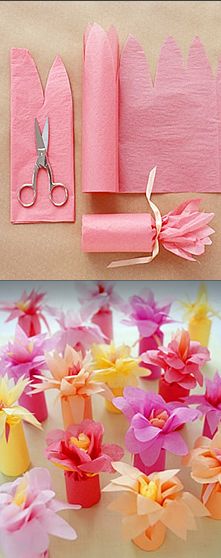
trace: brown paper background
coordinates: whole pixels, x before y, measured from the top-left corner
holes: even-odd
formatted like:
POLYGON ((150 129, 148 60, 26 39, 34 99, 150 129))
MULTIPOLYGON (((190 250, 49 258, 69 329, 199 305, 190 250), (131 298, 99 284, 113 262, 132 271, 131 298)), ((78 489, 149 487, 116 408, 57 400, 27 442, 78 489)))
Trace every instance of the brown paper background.
MULTIPOLYGON (((84 212, 142 212, 146 208, 145 199, 142 195, 90 195, 81 193, 81 83, 82 61, 82 35, 87 23, 95 21, 106 28, 113 23, 116 27, 122 44, 129 33, 134 34, 143 46, 148 57, 153 76, 161 44, 168 35, 173 35, 187 57, 189 45, 194 35, 199 35, 205 46, 209 59, 214 70, 221 55, 221 1, 210 1, 118 1, 1 1, 0 6, 0 35, 1 39, 0 72, 0 165, 1 172, 0 191, 0 279, 153 279, 221 279, 221 219, 221 194, 201 194, 203 209, 216 212, 213 223, 216 233, 213 237, 213 246, 208 248, 199 263, 189 263, 163 250, 153 264, 109 270, 105 267, 116 256, 109 254, 83 254, 80 247, 81 237, 81 217, 84 212), (74 95, 75 112, 76 166, 76 209, 77 219, 75 224, 54 224, 12 225, 9 220, 9 186, 10 182, 9 165, 9 51, 12 46, 28 48, 34 57, 44 84, 55 55, 59 53, 62 57, 69 75, 74 95)), ((154 195, 154 200, 159 206, 163 214, 188 197, 184 194, 174 195, 154 195)))

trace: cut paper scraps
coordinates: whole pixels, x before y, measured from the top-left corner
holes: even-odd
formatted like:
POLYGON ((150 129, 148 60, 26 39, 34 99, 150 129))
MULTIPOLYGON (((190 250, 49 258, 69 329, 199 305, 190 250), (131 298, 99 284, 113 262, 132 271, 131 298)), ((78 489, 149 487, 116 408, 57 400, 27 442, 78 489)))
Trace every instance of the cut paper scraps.
POLYGON ((79 509, 81 506, 75 506, 64 503, 57 500, 51 486, 51 480, 49 471, 44 468, 40 468, 36 467, 29 471, 23 476, 12 482, 4 484, 0 486, 0 548, 3 552, 4 558, 43 558, 49 557, 48 551, 49 543, 49 535, 52 535, 69 540, 74 540, 78 537, 75 531, 57 512, 68 509, 79 509))
POLYGON ((112 480, 110 484, 105 487, 102 491, 109 492, 119 492, 119 496, 109 505, 109 509, 121 513, 122 517, 123 532, 126 538, 133 541, 137 546, 143 550, 148 551, 156 550, 163 544, 166 534, 167 529, 171 530, 174 534, 185 541, 186 539, 188 530, 197 530, 195 518, 210 515, 205 506, 194 496, 189 492, 185 492, 182 483, 176 475, 180 470, 168 470, 161 472, 153 473, 148 476, 144 475, 137 469, 123 462, 116 462, 112 464, 114 468, 120 475, 112 480))
POLYGON ((63 63, 60 57, 56 57, 49 73, 45 91, 43 90, 37 68, 31 55, 27 49, 19 48, 12 48, 11 53, 11 222, 17 223, 74 221, 74 178, 73 155, 73 116, 72 95, 69 80, 63 63), (37 119, 42 130, 47 117, 49 118, 50 130, 48 156, 53 172, 54 182, 62 182, 68 189, 69 195, 67 203, 61 207, 56 207, 51 203, 48 193, 48 180, 46 172, 40 171, 38 177, 38 194, 35 204, 28 208, 23 208, 17 200, 18 189, 22 184, 31 182, 33 169, 36 159, 36 152, 34 128, 34 120, 37 119))
POLYGON ((185 64, 180 48, 172 37, 167 38, 161 48, 153 82, 144 50, 134 36, 129 36, 119 58, 118 38, 115 29, 111 28, 106 33, 99 25, 95 24, 87 29, 84 40, 83 113, 83 192, 129 192, 134 193, 145 192, 146 177, 152 167, 157 165, 159 171, 154 187, 154 192, 162 193, 193 192, 221 192, 220 170, 221 152, 221 64, 214 77, 201 40, 197 36, 190 46, 188 59, 185 64), (119 97, 117 92, 119 79, 119 97))

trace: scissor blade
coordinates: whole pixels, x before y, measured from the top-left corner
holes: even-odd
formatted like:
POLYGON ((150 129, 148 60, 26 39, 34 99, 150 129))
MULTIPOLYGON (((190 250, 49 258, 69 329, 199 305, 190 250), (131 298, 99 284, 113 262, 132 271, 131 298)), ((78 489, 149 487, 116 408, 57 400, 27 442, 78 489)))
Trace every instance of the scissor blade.
POLYGON ((47 116, 44 127, 42 134, 42 137, 46 151, 47 151, 48 147, 49 131, 49 120, 47 116))
POLYGON ((44 149, 45 147, 40 130, 38 122, 36 118, 35 119, 35 131, 36 143, 37 149, 44 149))

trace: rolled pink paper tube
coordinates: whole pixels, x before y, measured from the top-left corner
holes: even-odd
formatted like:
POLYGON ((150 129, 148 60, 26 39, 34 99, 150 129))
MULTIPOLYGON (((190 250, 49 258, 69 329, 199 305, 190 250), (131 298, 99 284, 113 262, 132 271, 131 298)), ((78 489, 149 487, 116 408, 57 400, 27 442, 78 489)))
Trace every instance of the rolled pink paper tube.
POLYGON ((144 464, 141 459, 139 454, 135 454, 134 457, 134 466, 148 476, 150 474, 154 472, 163 471, 165 468, 166 455, 166 451, 162 448, 159 456, 156 462, 150 466, 144 464))
MULTIPOLYGON (((163 332, 159 332, 157 336, 153 335, 148 337, 144 337, 140 339, 139 344, 139 354, 141 354, 147 351, 148 350, 153 350, 157 349, 159 345, 163 345, 163 339, 164 337, 163 332)), ((161 369, 159 366, 148 364, 141 362, 140 365, 141 366, 150 370, 151 371, 151 375, 147 376, 143 376, 142 379, 148 380, 152 380, 160 378, 161 374, 161 369)))
POLYGON ((83 252, 140 252, 151 253, 153 245, 154 231, 151 225, 151 215, 147 213, 131 214, 124 214, 94 214, 83 215, 82 220, 82 248, 83 252))
MULTIPOLYGON (((45 395, 45 393, 43 392, 28 395, 27 392, 23 392, 19 399, 20 405, 24 407, 32 413, 33 413, 36 419, 40 422, 44 422, 48 417, 48 413, 45 395)), ((30 380, 32 380, 36 383, 40 383, 41 381, 33 376, 37 375, 41 375, 40 371, 36 370, 30 371, 30 380)), ((31 387, 28 386, 27 391, 31 391, 31 387)))
POLYGON ((92 318, 92 322, 99 326, 101 330, 104 334, 108 340, 105 342, 110 343, 113 339, 113 315, 111 310, 107 308, 102 308, 97 312, 96 312, 92 318))

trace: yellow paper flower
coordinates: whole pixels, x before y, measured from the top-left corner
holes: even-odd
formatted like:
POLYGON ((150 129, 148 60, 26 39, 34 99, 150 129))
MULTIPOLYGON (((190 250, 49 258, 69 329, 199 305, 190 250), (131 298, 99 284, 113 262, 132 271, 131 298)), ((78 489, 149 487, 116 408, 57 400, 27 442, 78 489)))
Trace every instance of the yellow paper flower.
POLYGON ((21 406, 16 404, 17 401, 22 394, 25 388, 30 382, 22 376, 17 383, 14 383, 14 380, 8 378, 7 374, 3 375, 5 376, 0 377, 0 437, 5 434, 7 440, 10 433, 10 427, 18 423, 23 420, 41 429, 41 425, 31 412, 21 406))
POLYGON ((93 345, 91 350, 92 356, 92 366, 95 371, 94 380, 104 382, 112 388, 123 387, 128 385, 137 386, 137 377, 150 374, 149 370, 141 368, 139 365, 141 358, 136 358, 131 356, 131 348, 126 345, 122 345, 116 348, 114 342, 109 345, 105 344, 99 345, 93 345))
POLYGON ((190 319, 201 320, 215 316, 221 318, 221 315, 217 312, 209 305, 208 298, 207 288, 205 284, 201 284, 199 288, 197 296, 194 302, 181 302, 182 306, 184 307, 185 311, 184 317, 185 321, 189 321, 190 319))

